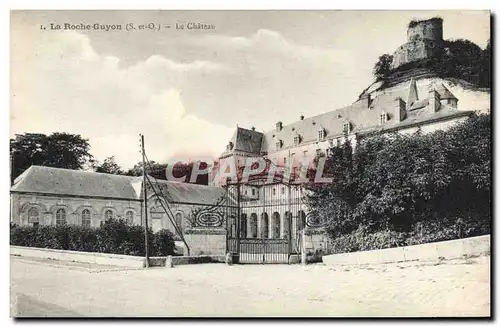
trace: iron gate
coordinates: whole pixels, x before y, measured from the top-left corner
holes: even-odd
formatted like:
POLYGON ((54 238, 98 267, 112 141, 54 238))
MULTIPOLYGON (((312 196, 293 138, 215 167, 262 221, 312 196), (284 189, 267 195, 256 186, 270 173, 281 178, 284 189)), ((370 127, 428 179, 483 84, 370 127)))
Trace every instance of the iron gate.
POLYGON ((227 195, 230 203, 234 204, 226 215, 227 229, 227 251, 235 255, 235 260, 239 263, 288 263, 290 255, 299 253, 298 235, 305 226, 306 219, 302 188, 298 185, 282 183, 268 183, 264 180, 259 179, 243 184, 227 185, 227 195))

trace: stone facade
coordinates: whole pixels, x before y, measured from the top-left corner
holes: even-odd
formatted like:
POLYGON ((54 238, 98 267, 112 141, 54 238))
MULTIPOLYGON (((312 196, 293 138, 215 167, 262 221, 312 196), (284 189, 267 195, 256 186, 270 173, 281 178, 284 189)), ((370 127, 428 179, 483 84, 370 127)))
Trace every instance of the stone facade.
POLYGON ((190 248, 190 255, 224 255, 226 252, 226 228, 212 228, 208 229, 200 228, 189 228, 185 230, 185 238, 190 248))
MULTIPOLYGON (((37 225, 55 225, 59 224, 80 225, 91 227, 99 227, 101 223, 111 218, 124 220, 131 225, 144 225, 144 205, 142 199, 143 187, 141 178, 36 166, 32 166, 16 179, 11 189, 10 201, 11 207, 10 221, 22 226, 37 225)), ((226 247, 225 242, 225 223, 219 213, 210 211, 211 218, 203 211, 216 205, 225 192, 223 188, 163 181, 156 181, 155 185, 148 185, 146 192, 148 196, 148 225, 155 232, 166 228, 179 237, 187 234, 196 226, 207 227, 201 232, 206 232, 204 242, 200 241, 200 233, 187 237, 188 246, 192 247, 199 253, 224 255, 226 247), (209 232, 215 229, 216 235, 209 232)))
POLYGON ((391 68, 394 69, 404 64, 416 61, 437 57, 442 53, 444 48, 442 19, 430 19, 421 21, 415 22, 408 28, 407 35, 407 42, 399 47, 394 53, 391 68))
POLYGON ((82 225, 85 218, 85 214, 89 211, 90 217, 89 226, 94 227, 98 227, 102 221, 106 220, 106 212, 111 212, 114 218, 125 219, 130 218, 130 224, 140 225, 142 222, 142 205, 140 201, 114 199, 96 198, 72 197, 61 195, 48 195, 21 193, 11 193, 11 222, 21 225, 30 225, 36 223, 43 225, 56 225, 56 214, 59 210, 59 219, 64 219, 66 224, 82 225), (34 215, 37 211, 38 215, 34 215))

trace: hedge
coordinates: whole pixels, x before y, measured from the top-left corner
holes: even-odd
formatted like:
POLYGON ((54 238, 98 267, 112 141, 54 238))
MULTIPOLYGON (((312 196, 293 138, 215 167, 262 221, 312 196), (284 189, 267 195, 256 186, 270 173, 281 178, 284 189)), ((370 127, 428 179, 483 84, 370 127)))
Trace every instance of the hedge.
POLYGON ((440 220, 420 222, 414 225, 411 231, 407 232, 403 232, 387 229, 380 231, 371 231, 368 227, 361 225, 354 232, 334 238, 329 238, 327 249, 327 254, 333 254, 384 249, 396 247, 416 245, 484 235, 491 234, 490 225, 482 223, 482 220, 468 219, 460 217, 455 219, 451 219, 444 218, 440 220))
MULTIPOLYGON (((144 227, 140 226, 128 226, 124 220, 118 220, 112 219, 102 223, 100 227, 88 227, 73 225, 56 225, 20 226, 13 224, 10 227, 10 244, 20 246, 92 252, 107 253, 143 256, 145 253, 144 227)), ((148 230, 149 240, 149 254, 152 256, 160 256, 173 255, 175 246, 174 235, 169 230, 163 229, 155 233, 150 229, 148 230)))

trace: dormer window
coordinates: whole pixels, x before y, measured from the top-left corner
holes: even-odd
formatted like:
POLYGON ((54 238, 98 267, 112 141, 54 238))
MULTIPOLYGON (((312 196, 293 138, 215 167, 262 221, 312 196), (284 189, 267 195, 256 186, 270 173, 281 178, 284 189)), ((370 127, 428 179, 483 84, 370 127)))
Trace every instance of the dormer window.
POLYGON ((276 143, 276 150, 277 150, 281 149, 282 145, 282 141, 281 140, 277 140, 276 143))
POLYGON ((351 124, 349 122, 345 122, 343 125, 343 133, 345 134, 349 134, 351 131, 351 124))
POLYGON ((387 113, 384 112, 380 114, 380 124, 382 125, 386 123, 388 119, 388 117, 387 113))
POLYGON ((325 129, 323 127, 320 127, 319 131, 318 129, 318 139, 319 141, 323 141, 325 138, 325 129))
POLYGON ((294 137, 294 145, 297 146, 300 144, 300 137, 297 133, 294 137))

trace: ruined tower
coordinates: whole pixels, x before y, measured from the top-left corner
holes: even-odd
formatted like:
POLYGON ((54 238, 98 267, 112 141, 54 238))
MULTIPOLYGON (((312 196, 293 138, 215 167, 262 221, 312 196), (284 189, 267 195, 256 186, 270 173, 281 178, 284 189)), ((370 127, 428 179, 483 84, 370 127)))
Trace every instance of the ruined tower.
POLYGON ((441 18, 432 18, 427 20, 415 21, 410 22, 407 32, 407 42, 398 48, 394 53, 391 68, 394 69, 404 64, 416 61, 433 58, 439 56, 443 50, 443 22, 441 18))

